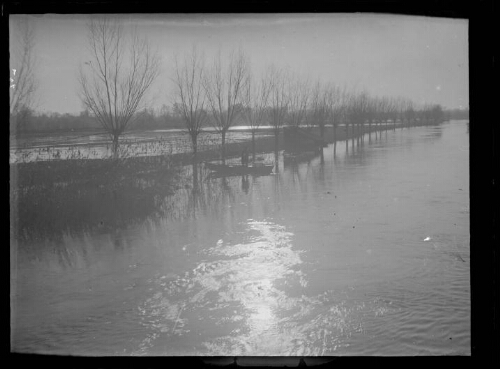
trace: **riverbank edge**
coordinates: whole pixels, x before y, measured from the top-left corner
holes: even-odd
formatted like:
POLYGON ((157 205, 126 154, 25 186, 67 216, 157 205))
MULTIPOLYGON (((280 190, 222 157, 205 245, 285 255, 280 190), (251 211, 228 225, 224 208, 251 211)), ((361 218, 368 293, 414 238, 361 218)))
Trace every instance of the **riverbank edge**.
MULTIPOLYGON (((208 161, 221 161, 220 144, 217 144, 212 148, 199 151, 195 157, 192 152, 188 152, 153 156, 131 156, 114 159, 109 158, 99 159, 66 159, 20 163, 9 163, 10 170, 11 190, 36 185, 47 185, 51 182, 58 182, 70 180, 76 180, 75 175, 84 179, 90 176, 95 177, 100 172, 123 172, 120 174, 128 176, 146 172, 151 173, 160 171, 164 175, 165 171, 173 167, 183 166, 208 161)), ((323 139, 328 144, 359 138, 365 134, 379 135, 385 131, 392 131, 396 129, 407 129, 412 127, 437 124, 423 124, 408 126, 394 125, 390 123, 379 125, 372 124, 370 131, 367 125, 360 133, 356 127, 351 126, 347 127, 341 126, 337 128, 335 141, 332 125, 325 127, 323 139)), ((286 149, 283 131, 281 128, 278 140, 278 148, 275 147, 275 138, 273 134, 263 135, 262 129, 255 137, 255 154, 258 162, 258 156, 267 153, 280 152, 286 149)), ((250 158, 252 162, 254 153, 251 140, 226 143, 226 159, 238 158, 245 147, 250 154, 250 158)), ((319 137, 319 127, 305 128, 319 137)), ((297 151, 302 150, 298 146, 297 151)))

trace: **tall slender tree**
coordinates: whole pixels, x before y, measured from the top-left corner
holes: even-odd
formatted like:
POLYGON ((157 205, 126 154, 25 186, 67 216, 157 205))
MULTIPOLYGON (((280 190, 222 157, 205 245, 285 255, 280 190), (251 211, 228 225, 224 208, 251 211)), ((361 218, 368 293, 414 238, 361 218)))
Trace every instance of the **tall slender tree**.
POLYGON ((111 137, 114 157, 118 156, 119 138, 126 130, 135 113, 139 110, 144 102, 146 93, 159 74, 159 57, 151 48, 146 39, 139 38, 137 32, 133 32, 129 41, 124 32, 123 25, 106 17, 101 17, 90 21, 87 26, 88 34, 88 47, 90 55, 90 59, 80 66, 78 79, 80 88, 80 98, 84 105, 105 131, 111 137))
POLYGON ((267 78, 261 78, 256 80, 254 75, 249 73, 243 96, 244 107, 243 112, 243 118, 250 128, 252 136, 252 151, 253 161, 255 161, 255 136, 256 132, 263 123, 267 121, 268 117, 268 103, 270 91, 270 84, 267 78))
POLYGON ((315 126, 319 127, 321 137, 324 138, 325 125, 328 118, 328 106, 327 101, 329 94, 328 86, 324 87, 319 80, 318 80, 312 88, 309 103, 309 116, 308 120, 309 124, 315 126))
POLYGON ((288 83, 287 84, 289 100, 288 117, 289 125, 293 127, 300 127, 302 123, 304 123, 308 106, 309 96, 310 91, 309 87, 309 83, 307 81, 301 80, 299 76, 296 76, 291 78, 287 78, 288 83))
POLYGON ((237 52, 232 52, 229 57, 227 65, 223 65, 222 60, 221 51, 216 55, 212 66, 205 76, 203 84, 207 98, 207 104, 211 114, 211 120, 214 128, 221 136, 221 144, 222 160, 225 164, 225 156, 226 134, 235 121, 240 111, 238 109, 241 105, 245 84, 247 80, 248 69, 249 65, 247 57, 240 48, 237 52))
POLYGON ((37 60, 34 50, 35 44, 35 29, 28 17, 14 17, 11 21, 11 48, 10 53, 11 57, 10 64, 10 112, 11 128, 18 132, 22 131, 26 124, 28 119, 36 105, 36 95, 38 88, 38 80, 36 79, 35 68, 37 60))
POLYGON ((270 119, 275 139, 275 152, 278 148, 279 138, 279 133, 285 122, 289 105, 289 99, 286 82, 287 82, 288 74, 285 70, 281 70, 272 64, 267 70, 266 77, 269 81, 270 85, 269 106, 270 112, 270 119))
POLYGON ((175 87, 175 101, 174 105, 183 119, 187 132, 191 139, 193 153, 196 159, 198 148, 198 137, 202 130, 207 118, 207 114, 205 110, 206 102, 206 95, 203 86, 203 82, 205 70, 203 57, 198 54, 197 50, 194 46, 190 54, 185 54, 181 63, 176 57, 175 64, 175 73, 173 79, 175 87))
POLYGON ((325 108, 327 116, 327 119, 332 126, 333 132, 333 136, 334 146, 336 145, 337 137, 337 130, 340 123, 343 117, 345 108, 346 98, 346 89, 342 90, 337 86, 331 83, 326 86, 325 91, 325 108))

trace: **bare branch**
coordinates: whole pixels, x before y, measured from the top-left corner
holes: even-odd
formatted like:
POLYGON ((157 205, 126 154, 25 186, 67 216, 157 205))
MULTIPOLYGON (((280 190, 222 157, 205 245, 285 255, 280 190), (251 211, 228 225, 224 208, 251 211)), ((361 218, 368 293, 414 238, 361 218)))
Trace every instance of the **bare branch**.
POLYGON ((19 18, 13 22, 11 29, 14 38, 12 41, 10 67, 11 74, 10 93, 10 115, 16 127, 25 123, 25 117, 35 108, 36 102, 36 93, 38 89, 38 82, 35 76, 35 67, 37 60, 34 52, 35 42, 35 32, 34 27, 28 18, 19 18))
POLYGON ((288 83, 289 105, 288 113, 289 123, 292 126, 299 127, 303 122, 305 118, 308 105, 309 95, 309 85, 307 81, 303 81, 298 77, 293 78, 287 78, 288 83))
POLYGON ((269 81, 270 94, 269 95, 269 102, 271 113, 271 121, 276 137, 280 128, 284 125, 285 119, 287 115, 289 104, 289 96, 286 84, 288 74, 286 71, 277 69, 273 64, 267 69, 265 78, 269 81))
POLYGON ((115 154, 118 147, 118 139, 126 130, 134 114, 139 110, 147 92, 153 82, 159 74, 159 56, 153 52, 145 39, 140 39, 137 33, 133 33, 130 42, 126 40, 124 33, 123 26, 119 23, 104 17, 91 20, 88 25, 88 39, 90 55, 90 60, 85 62, 80 68, 78 78, 80 87, 79 94, 84 105, 112 138, 114 146, 115 154))
POLYGON ((234 123, 240 112, 239 108, 243 100, 243 94, 245 83, 247 82, 248 66, 248 60, 246 55, 240 50, 236 53, 232 53, 226 66, 222 66, 222 59, 220 50, 215 58, 212 66, 203 79, 203 85, 207 100, 207 105, 211 113, 212 123, 215 130, 221 134, 222 140, 222 153, 223 161, 225 158, 225 137, 228 130, 234 123))
POLYGON ((245 87, 243 95, 243 103, 244 107, 243 114, 244 119, 250 128, 252 132, 255 132, 267 119, 269 95, 270 95, 270 82, 265 78, 261 78, 255 82, 253 75, 249 74, 245 87))
POLYGON ((203 87, 204 76, 205 74, 204 57, 199 55, 194 45, 190 54, 185 54, 181 64, 177 58, 175 60, 175 73, 172 79, 174 83, 176 96, 174 106, 183 119, 187 131, 191 138, 194 153, 196 154, 197 150, 197 139, 202 130, 207 118, 207 114, 205 110, 206 98, 205 91, 203 87))

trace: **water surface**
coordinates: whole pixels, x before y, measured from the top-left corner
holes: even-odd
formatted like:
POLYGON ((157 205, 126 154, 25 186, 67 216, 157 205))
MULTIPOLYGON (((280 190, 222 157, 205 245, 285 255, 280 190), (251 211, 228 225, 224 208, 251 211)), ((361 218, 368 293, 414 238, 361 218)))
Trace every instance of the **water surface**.
MULTIPOLYGON (((470 355, 469 153, 466 122, 455 121, 433 126, 390 131, 364 138, 363 142, 338 142, 335 155, 331 144, 322 155, 291 156, 280 152, 278 171, 273 176, 210 178, 198 167, 196 177, 187 166, 183 185, 174 195, 156 196, 149 206, 150 211, 112 230, 89 227, 70 231, 61 230, 61 236, 24 241, 11 240, 12 346, 14 351, 86 355, 298 355, 470 355)), ((269 154, 265 159, 272 162, 275 154, 269 154)))

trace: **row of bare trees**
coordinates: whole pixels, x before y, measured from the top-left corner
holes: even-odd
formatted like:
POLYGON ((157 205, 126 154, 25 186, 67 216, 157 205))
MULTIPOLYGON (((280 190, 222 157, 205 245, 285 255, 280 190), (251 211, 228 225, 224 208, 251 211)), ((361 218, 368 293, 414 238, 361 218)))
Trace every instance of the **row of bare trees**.
MULTIPOLYGON (((212 126, 221 137, 222 160, 225 161, 226 139, 228 131, 237 122, 248 125, 252 133, 252 146, 255 147, 255 134, 263 124, 272 126, 277 148, 280 129, 286 125, 294 127, 318 127, 321 136, 325 137, 325 126, 333 126, 333 140, 337 141, 337 129, 340 124, 362 133, 367 124, 371 132, 372 124, 387 122, 404 124, 441 119, 442 112, 440 107, 427 105, 418 107, 409 99, 372 96, 364 90, 360 92, 319 80, 312 83, 287 69, 269 65, 261 75, 256 75, 251 69, 249 58, 241 49, 224 56, 220 51, 209 63, 204 56, 194 46, 190 52, 176 58, 172 78, 175 87, 173 104, 176 114, 182 117, 186 131, 190 136, 194 155, 198 150, 198 138, 205 126, 212 126)), ((88 24, 88 43, 89 59, 80 66, 78 76, 80 98, 85 108, 111 138, 113 145, 113 153, 117 155, 120 137, 143 108, 146 96, 160 72, 160 58, 145 39, 139 37, 135 30, 128 35, 120 21, 102 17, 92 19, 88 24)), ((36 87, 33 69, 34 63, 33 51, 34 32, 26 27, 26 32, 22 33, 21 62, 11 89, 11 116, 21 116, 22 109, 31 108, 36 87)))
POLYGON ((426 121, 438 121, 442 118, 439 105, 425 105, 418 107, 409 99, 371 96, 366 90, 360 92, 317 80, 314 84, 272 64, 259 76, 252 73, 248 57, 240 50, 229 55, 226 63, 222 63, 221 53, 216 55, 212 63, 207 64, 203 55, 195 47, 180 60, 176 60, 174 82, 176 87, 174 94, 175 105, 184 119, 186 129, 191 138, 194 152, 197 153, 197 138, 205 126, 212 126, 221 136, 222 159, 225 159, 226 133, 237 122, 247 125, 252 133, 252 147, 255 148, 255 134, 262 125, 270 125, 273 130, 277 147, 280 129, 285 126, 300 127, 318 127, 321 136, 325 137, 325 126, 333 126, 333 140, 337 140, 337 128, 341 124, 360 133, 372 129, 372 125, 391 124, 408 125, 426 121))

